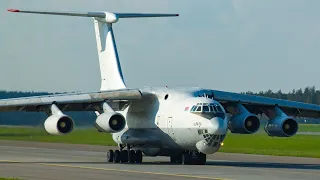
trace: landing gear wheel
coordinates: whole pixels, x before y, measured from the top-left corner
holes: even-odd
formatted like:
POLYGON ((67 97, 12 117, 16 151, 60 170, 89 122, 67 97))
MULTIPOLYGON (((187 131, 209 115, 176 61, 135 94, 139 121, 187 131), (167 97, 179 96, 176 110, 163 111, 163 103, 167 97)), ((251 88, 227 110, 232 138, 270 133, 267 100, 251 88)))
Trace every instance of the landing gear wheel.
POLYGON ((107 153, 107 162, 113 162, 114 157, 114 153, 113 150, 109 150, 107 153))
POLYGON ((198 165, 202 165, 206 164, 206 154, 200 153, 199 152, 196 164, 198 165))
POLYGON ((170 156, 170 162, 174 164, 181 164, 182 162, 182 158, 181 154, 177 155, 174 155, 170 156))
POLYGON ((129 156, 128 159, 129 163, 134 163, 135 161, 135 156, 136 154, 134 150, 130 150, 129 152, 129 156))
POLYGON ((191 164, 192 160, 191 154, 189 153, 183 153, 182 156, 182 163, 183 165, 187 165, 191 164))
POLYGON ((128 162, 128 151, 126 150, 122 150, 120 154, 121 154, 121 162, 124 163, 128 162))
POLYGON ((113 161, 116 163, 119 163, 121 159, 121 155, 119 150, 115 150, 114 153, 114 157, 113 161))
POLYGON ((135 162, 139 164, 142 163, 142 151, 141 150, 137 150, 135 153, 135 162))

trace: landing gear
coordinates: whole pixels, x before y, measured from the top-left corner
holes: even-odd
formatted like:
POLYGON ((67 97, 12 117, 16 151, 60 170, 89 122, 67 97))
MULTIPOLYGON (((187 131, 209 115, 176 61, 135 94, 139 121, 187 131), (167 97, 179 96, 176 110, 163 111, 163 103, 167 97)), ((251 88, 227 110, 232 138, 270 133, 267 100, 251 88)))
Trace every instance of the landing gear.
POLYGON ((174 155, 170 157, 171 164, 172 163, 176 163, 186 165, 204 165, 206 162, 206 154, 200 153, 201 152, 192 151, 188 151, 186 152, 185 152, 180 155, 174 155))
POLYGON ((130 145, 127 145, 127 149, 129 150, 123 150, 124 147, 123 146, 119 146, 120 150, 114 150, 116 151, 110 150, 107 153, 107 162, 122 163, 142 163, 142 151, 140 150, 136 150, 136 151, 131 149, 130 145))
POLYGON ((111 150, 110 149, 107 153, 107 161, 109 162, 113 162, 114 156, 114 152, 111 150))
MULTIPOLYGON (((114 155, 114 157, 113 162, 118 163, 120 162, 121 158, 121 154, 119 150, 115 150, 114 155)), ((112 150, 111 149, 111 151, 112 151, 112 150)), ((111 160, 111 162, 112 162, 112 161, 111 160)))
POLYGON ((182 162, 182 158, 181 154, 177 154, 170 156, 170 162, 174 164, 181 164, 182 162))

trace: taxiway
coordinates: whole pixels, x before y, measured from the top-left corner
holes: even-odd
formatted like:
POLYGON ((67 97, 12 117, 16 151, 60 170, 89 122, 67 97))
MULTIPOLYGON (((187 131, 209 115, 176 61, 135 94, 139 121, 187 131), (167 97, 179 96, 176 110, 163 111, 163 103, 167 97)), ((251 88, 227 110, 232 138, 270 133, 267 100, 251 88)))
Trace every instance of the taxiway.
POLYGON ((123 164, 105 163, 106 150, 110 147, 85 145, 77 145, 54 143, 46 143, 15 141, 0 141, 0 176, 5 177, 17 177, 27 180, 41 180, 66 179, 70 180, 93 179, 130 179, 134 180, 147 179, 195 179, 244 180, 256 179, 265 180, 277 179, 284 180, 304 179, 305 180, 316 180, 320 179, 320 159, 310 158, 282 157, 278 157, 258 155, 253 155, 218 153, 208 157, 208 161, 206 165, 173 165, 168 163, 169 158, 163 157, 144 157, 144 162, 141 164, 123 164))

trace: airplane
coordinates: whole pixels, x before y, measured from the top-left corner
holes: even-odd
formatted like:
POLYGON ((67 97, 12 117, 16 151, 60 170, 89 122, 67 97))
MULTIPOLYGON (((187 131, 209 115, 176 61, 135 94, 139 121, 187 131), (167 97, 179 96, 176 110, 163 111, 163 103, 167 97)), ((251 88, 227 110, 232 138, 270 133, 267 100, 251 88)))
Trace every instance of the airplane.
POLYGON ((180 14, 129 13, 99 12, 57 12, 8 9, 9 12, 83 17, 93 18, 101 79, 101 86, 99 91, 92 92, 62 93, 58 94, 4 99, 0 100, 0 112, 18 111, 47 113, 48 117, 44 122, 44 128, 50 135, 66 135, 72 132, 75 127, 74 119, 63 112, 72 111, 91 111, 96 113, 97 117, 93 125, 100 133, 110 133, 114 141, 119 147, 115 150, 108 150, 106 157, 106 162, 113 163, 126 163, 137 164, 142 163, 144 156, 161 156, 170 157, 170 163, 189 165, 193 164, 202 165, 206 164, 207 155, 215 153, 220 149, 228 132, 240 134, 254 134, 260 129, 261 121, 260 115, 268 116, 268 121, 264 128, 265 132, 270 136, 281 137, 292 137, 298 132, 298 126, 297 117, 308 117, 315 118, 320 117, 320 105, 264 97, 197 87, 183 88, 156 87, 128 88, 125 83, 121 68, 113 29, 113 25, 124 18, 176 17, 180 14))

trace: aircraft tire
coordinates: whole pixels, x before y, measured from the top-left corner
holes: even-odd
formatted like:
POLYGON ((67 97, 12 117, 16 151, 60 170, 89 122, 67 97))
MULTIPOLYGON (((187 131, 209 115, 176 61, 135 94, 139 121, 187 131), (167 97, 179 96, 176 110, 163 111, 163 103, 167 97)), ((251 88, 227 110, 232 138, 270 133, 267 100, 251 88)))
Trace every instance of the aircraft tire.
POLYGON ((190 153, 183 153, 182 156, 182 163, 183 165, 187 165, 192 164, 192 158, 190 153))
POLYGON ((121 163, 127 163, 128 161, 128 151, 126 150, 122 150, 121 152, 120 150, 120 155, 121 159, 120 157, 121 161, 120 159, 121 163))
POLYGON ((137 150, 135 153, 135 162, 139 164, 142 163, 143 156, 142 155, 142 151, 141 150, 137 150))
POLYGON ((174 155, 170 156, 170 162, 174 164, 181 164, 182 162, 182 157, 179 153, 179 155, 174 155))
POLYGON ((115 150, 114 153, 114 160, 113 158, 114 163, 119 163, 121 159, 121 154, 119 150, 115 150))
POLYGON ((129 164, 130 163, 135 163, 136 155, 136 154, 134 150, 130 150, 129 153, 130 153, 128 157, 129 164))
POLYGON ((113 162, 114 158, 114 154, 113 150, 109 150, 107 153, 107 162, 113 162))
POLYGON ((200 153, 199 152, 196 164, 198 165, 202 165, 206 164, 206 154, 200 153))

